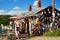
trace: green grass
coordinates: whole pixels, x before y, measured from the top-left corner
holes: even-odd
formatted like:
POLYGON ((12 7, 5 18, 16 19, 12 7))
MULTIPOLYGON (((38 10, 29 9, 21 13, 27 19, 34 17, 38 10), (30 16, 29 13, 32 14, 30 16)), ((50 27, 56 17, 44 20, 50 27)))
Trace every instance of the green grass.
POLYGON ((60 36, 60 29, 57 29, 59 30, 51 31, 44 33, 44 36, 60 36))

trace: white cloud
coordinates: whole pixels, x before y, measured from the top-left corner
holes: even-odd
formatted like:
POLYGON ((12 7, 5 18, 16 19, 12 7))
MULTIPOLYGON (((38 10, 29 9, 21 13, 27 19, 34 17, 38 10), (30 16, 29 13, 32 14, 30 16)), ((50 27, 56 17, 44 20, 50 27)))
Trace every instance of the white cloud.
POLYGON ((7 12, 6 10, 0 10, 0 15, 18 15, 22 16, 22 12, 23 13, 27 12, 27 10, 20 10, 20 7, 17 6, 15 7, 10 11, 7 12))
POLYGON ((0 13, 4 12, 4 10, 0 10, 0 13))
POLYGON ((27 12, 27 10, 20 10, 20 7, 16 7, 18 6, 14 7, 10 12, 7 13, 10 15, 18 15, 22 16, 22 12, 23 13, 27 12))
POLYGON ((21 9, 17 6, 12 9, 21 9))
POLYGON ((0 10, 0 15, 4 14, 5 15, 7 11, 3 10, 0 10))
POLYGON ((34 1, 33 6, 36 7, 37 7, 37 2, 39 1, 35 0, 37 1, 34 1))
POLYGON ((25 10, 11 10, 11 11, 7 13, 10 15, 21 15, 23 13, 28 12, 25 10))
POLYGON ((36 8, 37 10, 37 4, 38 0, 35 0, 32 7, 34 11, 36 8))

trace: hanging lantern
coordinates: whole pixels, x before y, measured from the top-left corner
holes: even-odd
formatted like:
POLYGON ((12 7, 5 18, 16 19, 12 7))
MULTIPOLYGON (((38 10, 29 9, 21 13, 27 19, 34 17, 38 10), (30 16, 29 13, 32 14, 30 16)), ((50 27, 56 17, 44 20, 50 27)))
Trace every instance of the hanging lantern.
POLYGON ((49 11, 48 13, 50 14, 52 12, 49 11))
POLYGON ((55 12, 56 14, 56 11, 55 12))
POLYGON ((46 11, 44 11, 44 14, 46 14, 46 11))
POLYGON ((49 7, 48 10, 49 12, 49 7))
POLYGON ((43 16, 43 11, 42 14, 43 16))

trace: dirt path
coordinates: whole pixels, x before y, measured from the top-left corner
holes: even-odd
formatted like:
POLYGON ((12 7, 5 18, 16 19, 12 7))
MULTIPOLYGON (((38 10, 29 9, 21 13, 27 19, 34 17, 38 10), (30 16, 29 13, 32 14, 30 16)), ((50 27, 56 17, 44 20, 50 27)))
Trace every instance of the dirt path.
POLYGON ((30 38, 29 40, 60 40, 60 37, 32 37, 34 38, 30 38))

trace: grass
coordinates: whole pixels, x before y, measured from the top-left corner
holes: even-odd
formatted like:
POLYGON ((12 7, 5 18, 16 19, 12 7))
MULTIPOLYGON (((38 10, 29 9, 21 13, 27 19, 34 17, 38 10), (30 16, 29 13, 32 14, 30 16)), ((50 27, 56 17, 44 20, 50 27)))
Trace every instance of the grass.
POLYGON ((51 31, 44 33, 44 36, 60 36, 60 29, 57 29, 59 30, 51 31))

